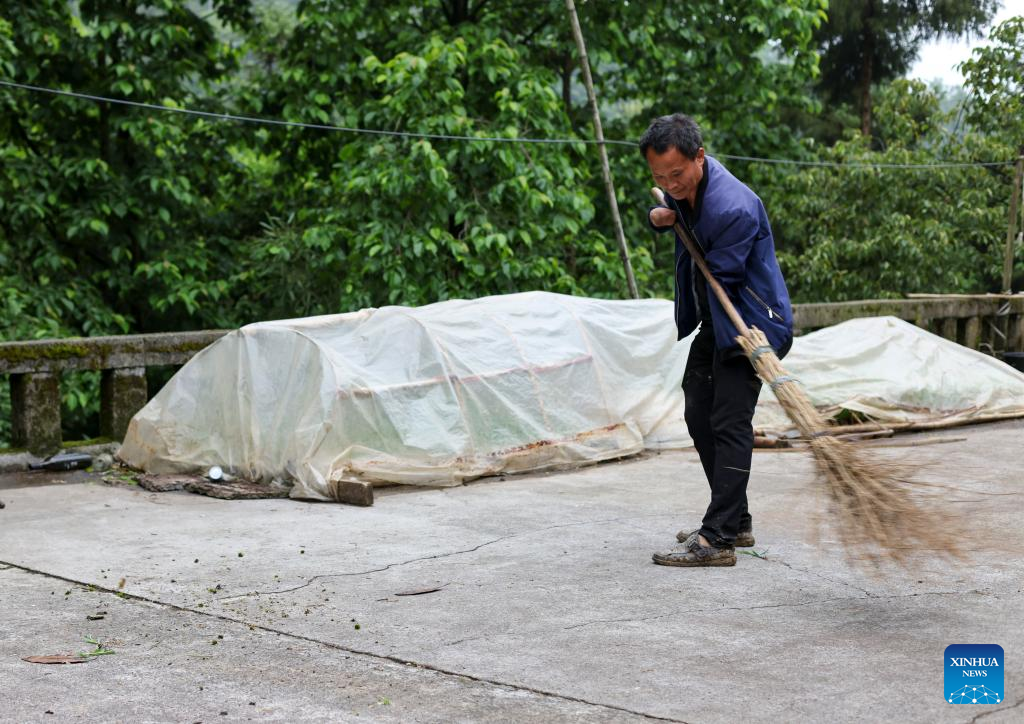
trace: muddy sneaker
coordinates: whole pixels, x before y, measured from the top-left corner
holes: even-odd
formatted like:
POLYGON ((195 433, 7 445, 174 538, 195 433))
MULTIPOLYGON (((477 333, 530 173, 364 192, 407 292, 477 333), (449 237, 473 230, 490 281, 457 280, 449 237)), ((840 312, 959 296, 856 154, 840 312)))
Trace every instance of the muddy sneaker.
POLYGON ((695 540, 692 544, 680 546, 676 549, 666 553, 654 553, 651 558, 655 564, 670 566, 691 567, 736 566, 736 556, 734 548, 719 548, 712 546, 702 546, 695 540))
MULTIPOLYGON (((734 547, 753 547, 755 544, 755 539, 752 530, 738 532, 734 547)), ((699 533, 699 529, 692 531, 682 530, 677 533, 677 540, 685 545, 691 545, 696 541, 696 537, 699 533)))

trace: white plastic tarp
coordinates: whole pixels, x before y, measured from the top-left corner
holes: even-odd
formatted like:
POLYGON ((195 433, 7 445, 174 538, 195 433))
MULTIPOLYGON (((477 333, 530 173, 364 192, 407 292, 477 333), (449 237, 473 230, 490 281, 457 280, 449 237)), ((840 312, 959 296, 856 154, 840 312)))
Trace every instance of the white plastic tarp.
MULTIPOLYGON (((648 449, 690 445, 683 420, 682 376, 690 339, 676 343, 671 303, 663 300, 610 301, 536 292, 447 302, 417 308, 387 307, 346 314, 252 324, 229 334, 196 355, 132 421, 118 457, 151 473, 202 471, 215 464, 246 478, 293 482, 292 497, 334 499, 335 482, 352 479, 435 485, 453 484, 484 475, 604 460, 648 449)), ((949 342, 893 318, 857 320, 798 338, 784 365, 802 381, 815 404, 860 410, 882 421, 951 414, 1024 413, 1024 376, 998 361, 949 342)), ((754 426, 787 428, 786 419, 766 388, 758 407, 754 426)))
MULTIPOLYGON (((835 413, 842 409, 858 412, 878 422, 892 424, 982 420, 1000 417, 1024 416, 1024 375, 1001 361, 938 336, 896 317, 855 319, 796 338, 791 353, 782 361, 785 369, 802 382, 810 400, 823 411, 835 413)), ((792 426, 767 386, 763 387, 754 419, 755 427, 785 430, 792 426)))

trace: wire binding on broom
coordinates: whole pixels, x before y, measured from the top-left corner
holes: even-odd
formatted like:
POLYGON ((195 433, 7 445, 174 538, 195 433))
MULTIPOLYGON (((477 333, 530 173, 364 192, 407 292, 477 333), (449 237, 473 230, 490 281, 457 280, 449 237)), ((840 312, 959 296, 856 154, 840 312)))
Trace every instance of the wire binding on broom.
POLYGON ((757 362, 758 359, 764 354, 768 353, 775 354, 775 349, 768 345, 758 346, 752 350, 749 356, 752 364, 757 362))

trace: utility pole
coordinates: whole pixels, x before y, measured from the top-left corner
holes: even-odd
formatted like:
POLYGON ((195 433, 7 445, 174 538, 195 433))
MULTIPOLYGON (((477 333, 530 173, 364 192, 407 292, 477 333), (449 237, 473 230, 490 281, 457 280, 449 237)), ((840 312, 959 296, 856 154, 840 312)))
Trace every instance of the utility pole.
POLYGON ((1014 258, 1014 248, 1017 232, 1018 206, 1022 193, 1022 179, 1024 179, 1024 146, 1020 146, 1015 169, 1013 185, 1011 196, 1008 229, 1005 249, 1002 288, 1008 294, 1012 293, 1012 278, 1014 258))
POLYGON ((599 111, 584 40, 573 0, 564 0, 569 15, 578 52, 582 74, 592 112, 595 131, 602 167, 602 173, 612 216, 615 234, 631 297, 638 300, 639 295, 624 234, 608 160, 599 111))

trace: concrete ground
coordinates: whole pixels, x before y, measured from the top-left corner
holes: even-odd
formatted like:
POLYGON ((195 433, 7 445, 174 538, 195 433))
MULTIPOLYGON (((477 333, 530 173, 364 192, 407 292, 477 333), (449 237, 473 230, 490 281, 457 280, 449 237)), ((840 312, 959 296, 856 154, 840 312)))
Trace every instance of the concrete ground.
POLYGON ((110 487, 89 474, 0 475, 0 610, 0 721, 254 721, 823 722, 1007 722, 1024 720, 1024 560, 1022 444, 1024 420, 898 438, 967 438, 943 444, 877 449, 876 454, 921 465, 921 476, 959 486, 944 498, 970 521, 977 538, 1003 543, 1005 551, 956 566, 923 551, 912 568, 873 577, 849 566, 826 530, 819 546, 809 542, 817 505, 810 458, 803 453, 757 452, 750 494, 760 557, 741 555, 735 568, 687 569, 652 566, 650 553, 669 548, 678 529, 697 525, 707 501, 706 485, 694 451, 663 453, 567 472, 484 481, 454 489, 381 489, 372 509, 281 500, 227 502, 180 492, 157 494, 130 487, 110 487), (991 706, 950 706, 943 696, 944 649, 950 643, 997 643, 1005 649, 1005 701, 991 706), (114 652, 77 665, 51 666, 23 662, 22 657, 96 649, 87 636, 114 652))

